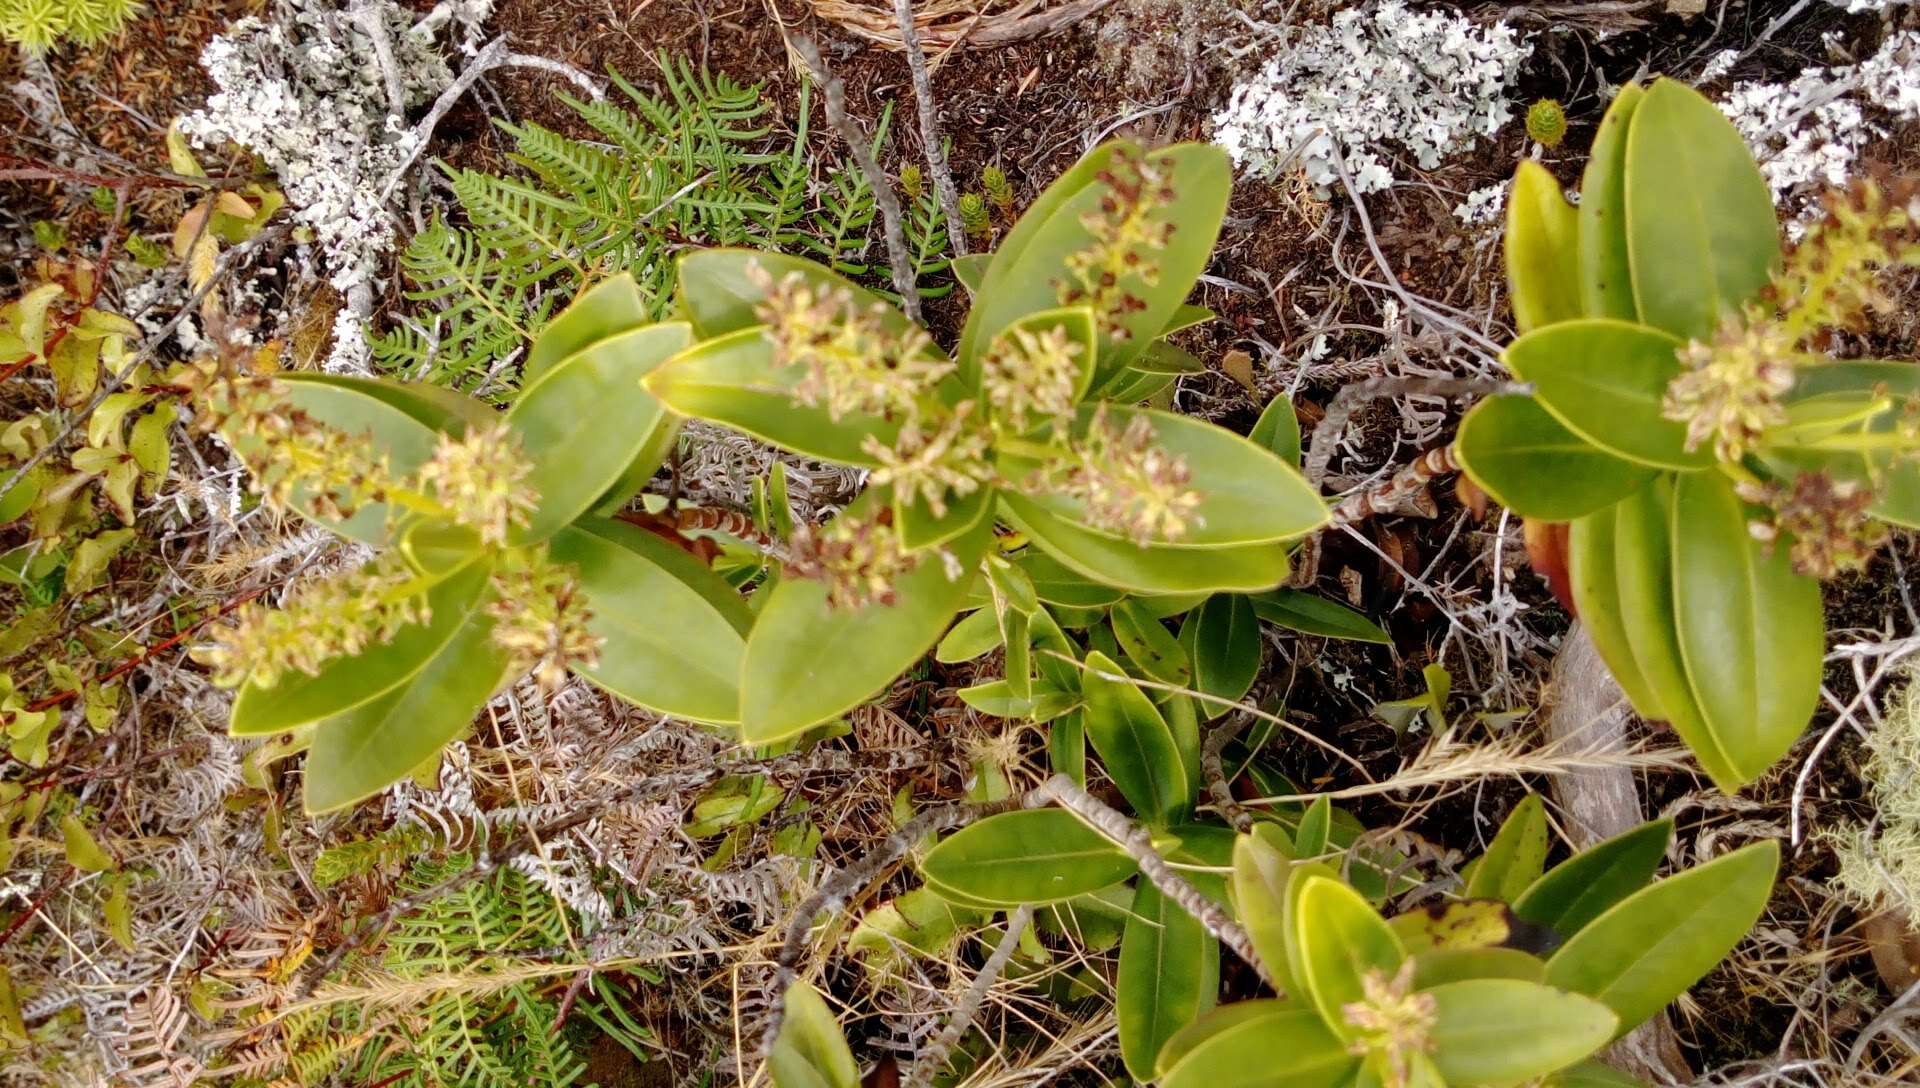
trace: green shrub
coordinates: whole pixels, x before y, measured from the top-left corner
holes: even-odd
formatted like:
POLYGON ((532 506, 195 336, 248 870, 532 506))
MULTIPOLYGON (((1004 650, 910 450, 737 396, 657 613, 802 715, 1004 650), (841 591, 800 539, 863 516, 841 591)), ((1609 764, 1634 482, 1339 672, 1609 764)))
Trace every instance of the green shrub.
POLYGON ((1831 214, 1782 261, 1778 226, 1766 185, 1738 133, 1711 103, 1681 83, 1625 87, 1599 127, 1576 211, 1541 166, 1522 163, 1509 204, 1506 258, 1519 337, 1503 360, 1532 393, 1489 397, 1464 419, 1455 448, 1473 481, 1515 512, 1540 521, 1569 522, 1572 599, 1607 664, 1642 717, 1671 723, 1715 783, 1731 793, 1767 772, 1802 733, 1818 702, 1825 641, 1819 578, 1865 566, 1893 525, 1920 526, 1920 435, 1911 422, 1920 397, 1920 368, 1908 363, 1830 360, 1818 346, 1823 329, 1854 326, 1876 302, 1875 271, 1920 257, 1920 226, 1907 196, 1867 183, 1832 201, 1831 214))

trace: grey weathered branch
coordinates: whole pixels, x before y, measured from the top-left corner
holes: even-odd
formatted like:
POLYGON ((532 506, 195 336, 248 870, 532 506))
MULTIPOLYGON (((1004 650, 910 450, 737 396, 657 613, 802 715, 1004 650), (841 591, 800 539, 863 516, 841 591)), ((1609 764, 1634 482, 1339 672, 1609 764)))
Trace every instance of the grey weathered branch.
POLYGON ((967 255, 966 233, 958 208, 958 195, 947 157, 932 90, 930 74, 912 11, 912 0, 896 0, 895 9, 916 100, 928 171, 947 224, 949 242, 957 255, 967 255))
POLYGON ((1227 743, 1243 732, 1254 719, 1251 714, 1237 711, 1226 716, 1207 735, 1201 751, 1201 767, 1203 779, 1219 813, 1237 832, 1246 833, 1252 829, 1253 819, 1250 811, 1233 797, 1223 764, 1223 751, 1227 743))
MULTIPOLYGON (((796 977, 798 963, 804 954, 815 917, 824 913, 838 913, 859 892, 912 850, 923 836, 1016 807, 1015 801, 985 803, 959 802, 923 811, 905 823, 851 865, 834 874, 794 910, 783 938, 770 991, 774 995, 784 994, 796 977)), ((765 1061, 771 1053, 784 1021, 784 1002, 772 1001, 760 1044, 760 1060, 765 1061)))
POLYGON ((1018 947, 1021 936, 1033 918, 1034 907, 1022 904, 1008 914, 1005 933, 972 981, 966 993, 938 1034, 919 1057, 904 1081, 904 1088, 926 1088, 944 1063, 948 1054, 972 1025, 985 998, 1018 947))
POLYGON ((1154 849, 1150 831, 1088 793, 1067 775, 1057 774, 1027 795, 1025 807, 1034 808, 1057 803, 1123 848, 1146 876, 1164 895, 1196 919, 1208 933, 1224 944, 1272 986, 1275 980, 1253 946, 1249 935, 1224 909, 1188 882, 1154 849))
POLYGON ((912 321, 921 320, 921 305, 915 282, 913 261, 906 243, 902 223, 902 209, 893 185, 880 169, 865 136, 847 113, 844 84, 832 73, 815 43, 803 35, 787 34, 787 46, 801 58, 815 84, 823 89, 828 120, 845 142, 874 195, 881 214, 894 287, 902 302, 902 308, 912 321))

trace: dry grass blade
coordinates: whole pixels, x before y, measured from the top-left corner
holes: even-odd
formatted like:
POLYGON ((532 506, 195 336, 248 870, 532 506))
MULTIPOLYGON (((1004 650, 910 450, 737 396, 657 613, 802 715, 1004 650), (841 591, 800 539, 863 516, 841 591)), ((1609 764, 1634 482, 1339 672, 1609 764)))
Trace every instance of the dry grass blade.
MULTIPOLYGON (((940 0, 919 6, 913 21, 923 43, 944 52, 964 44, 982 47, 1006 45, 1056 33, 1108 7, 1113 0, 1069 0, 1064 4, 1045 0, 1020 0, 1004 11, 989 13, 992 4, 974 0, 940 0)), ((858 37, 895 51, 903 50, 902 37, 889 4, 844 0, 813 0, 811 7, 818 17, 836 25, 858 37)), ((942 58, 930 58, 936 67, 942 58)))

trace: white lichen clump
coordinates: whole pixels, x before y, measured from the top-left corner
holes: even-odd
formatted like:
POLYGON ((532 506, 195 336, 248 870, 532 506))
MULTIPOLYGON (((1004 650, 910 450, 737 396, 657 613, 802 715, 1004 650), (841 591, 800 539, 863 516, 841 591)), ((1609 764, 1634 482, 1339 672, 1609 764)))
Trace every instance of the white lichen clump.
POLYGON ((1920 920, 1920 682, 1910 670, 1905 684, 1886 708, 1881 721, 1866 739, 1868 757, 1862 773, 1878 815, 1872 825, 1843 828, 1830 835, 1840 865, 1834 886, 1865 910, 1904 910, 1909 916, 1920 920))
MULTIPOLYGON (((207 45, 200 60, 219 88, 201 109, 181 119, 180 130, 202 148, 232 143, 249 148, 276 174, 297 222, 311 231, 332 286, 351 300, 370 299, 394 242, 394 221, 385 205, 395 176, 415 150, 402 112, 430 101, 453 80, 435 37, 449 22, 470 34, 490 12, 492 0, 455 0, 420 20, 392 0, 375 0, 352 13, 325 0, 285 0, 268 20, 244 17, 207 45), (392 103, 374 45, 356 15, 376 19, 385 28, 404 102, 392 103)), ((351 305, 339 316, 328 370, 365 370, 368 352, 360 306, 351 305)))
POLYGON ((1414 12, 1401 0, 1382 0, 1372 8, 1337 12, 1330 25, 1306 28, 1254 78, 1235 87, 1227 107, 1215 116, 1216 139, 1244 170, 1267 177, 1297 165, 1317 186, 1332 187, 1342 164, 1357 194, 1388 188, 1395 178, 1388 164, 1396 147, 1405 149, 1422 169, 1434 169, 1446 157, 1499 130, 1510 117, 1509 87, 1532 48, 1518 32, 1500 22, 1485 26, 1442 12, 1414 12))
MULTIPOLYGON (((1908 31, 1890 36, 1874 55, 1858 64, 1808 68, 1787 84, 1752 81, 1737 83, 1719 104, 1753 150, 1777 205, 1784 205, 1794 219, 1817 211, 1816 193, 1826 188, 1846 185, 1860 152, 1870 143, 1887 135, 1874 110, 1897 122, 1920 119, 1920 32, 1908 31)), ((1797 233, 1798 223, 1790 222, 1789 231, 1797 233)))

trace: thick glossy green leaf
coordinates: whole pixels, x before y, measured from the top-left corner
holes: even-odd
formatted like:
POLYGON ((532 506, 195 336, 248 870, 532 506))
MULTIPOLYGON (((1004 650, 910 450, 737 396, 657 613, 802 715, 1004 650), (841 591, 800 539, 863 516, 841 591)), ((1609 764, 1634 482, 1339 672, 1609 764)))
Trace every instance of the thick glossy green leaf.
POLYGON ((1189 352, 1163 340, 1159 340, 1150 345, 1132 364, 1131 369, 1139 372, 1177 377, 1208 372, 1209 368, 1205 362, 1189 352))
POLYGON ((1085 703, 1084 720, 1087 735, 1113 780, 1144 821, 1164 826, 1185 818, 1191 812, 1192 798, 1187 789, 1189 774, 1178 745, 1164 717, 1145 693, 1128 681, 1106 679, 1107 675, 1124 676, 1123 670, 1105 655, 1093 650, 1086 658, 1087 671, 1081 679, 1085 703))
POLYGON ((1715 782, 1738 780, 1738 775, 1705 723, 1686 673, 1675 622, 1671 518, 1673 481, 1664 475, 1621 503, 1616 510, 1614 552, 1619 619, 1636 668, 1663 717, 1685 741, 1715 782))
POLYGON ((1687 673, 1703 719, 1737 778, 1715 782, 1730 793, 1761 775, 1785 754, 1806 727, 1819 700, 1825 633, 1819 582, 1793 571, 1786 547, 1775 547, 1769 556, 1748 531, 1746 511, 1729 481, 1717 472, 1680 478, 1674 490, 1673 572, 1676 627, 1687 673))
POLYGON ((1077 692, 1061 690, 1042 684, 1031 685, 1023 694, 1003 679, 969 686, 956 692, 963 702, 981 712, 995 717, 1027 719, 1038 722, 1050 721, 1077 708, 1082 700, 1077 692))
POLYGON ((1584 315, 1638 321, 1639 312, 1633 296, 1633 281, 1627 241, 1626 184, 1627 141, 1632 117, 1645 93, 1639 85, 1631 82, 1621 87, 1600 123, 1583 176, 1578 214, 1577 255, 1584 315))
POLYGON ((1444 900, 1394 916, 1388 922, 1407 950, 1414 953, 1437 949, 1494 947, 1508 943, 1516 937, 1514 917, 1507 903, 1497 899, 1476 898, 1444 900))
POLYGON ((1679 341, 1655 328, 1607 319, 1585 319, 1558 323, 1523 336, 1507 347, 1503 359, 1516 376, 1535 385, 1537 399, 1555 418, 1586 441, 1618 456, 1648 466, 1686 471, 1703 467, 1713 460, 1710 447, 1686 451, 1686 423, 1664 418, 1661 405, 1669 383, 1680 374, 1679 341))
POLYGON ((1249 599, 1258 618, 1290 630, 1326 637, 1389 645, 1392 639, 1384 630, 1361 614, 1335 602, 1305 591, 1291 588, 1280 588, 1252 595, 1249 599))
POLYGON ((1433 1060, 1447 1083, 1505 1088, 1566 1067, 1591 1055, 1613 1037, 1619 1020, 1606 1005, 1581 995, 1518 979, 1477 979, 1442 984, 1426 991, 1435 1003, 1436 1020, 1430 1034, 1433 1060))
POLYGON ((1086 783, 1086 743, 1083 711, 1075 710, 1054 720, 1049 725, 1047 740, 1048 766, 1053 772, 1066 774, 1078 785, 1084 788, 1086 783))
POLYGON ((952 664, 975 659, 998 647, 1001 642, 997 618, 991 608, 981 608, 965 615, 942 638, 935 648, 935 659, 941 663, 952 664))
POLYGON ((1273 1088, 1330 1088, 1348 1083, 1361 1062, 1346 1050, 1347 1043, 1330 1032, 1314 1009, 1271 999, 1239 1002, 1210 1011, 1171 1037, 1159 1057, 1160 1088, 1273 1088))
POLYGON ((1126 1068, 1137 1080, 1148 1081, 1156 1075, 1156 1060, 1167 1041, 1216 1003, 1219 983, 1219 944, 1194 917, 1164 896, 1151 882, 1141 879, 1121 942, 1115 1000, 1120 1048, 1126 1068))
POLYGON ((701 342, 662 364, 646 377, 644 386, 676 413, 721 423, 802 455, 865 467, 877 467, 877 461, 861 447, 869 436, 890 447, 898 438, 899 425, 876 417, 847 414, 836 420, 825 406, 809 407, 794 400, 793 390, 804 376, 804 366, 779 367, 774 361, 772 345, 757 326, 701 342))
POLYGON ((1209 720, 1228 711, 1228 704, 1242 700, 1258 677, 1264 648, 1258 617, 1248 596, 1234 594, 1216 594, 1188 614, 1180 630, 1180 640, 1192 663, 1192 688, 1226 702, 1205 702, 1200 710, 1209 720))
POLYGON ((1270 450, 1296 468, 1300 467, 1302 454, 1302 436, 1299 421, 1291 401, 1285 394, 1280 394, 1268 403, 1249 435, 1249 439, 1263 448, 1270 450))
MULTIPOLYGON (((1182 548, 1210 548, 1287 540, 1310 531, 1326 522, 1327 509, 1299 471, 1275 454, 1223 428, 1190 417, 1149 409, 1106 406, 1109 427, 1119 431, 1138 418, 1149 421, 1158 446, 1184 461, 1191 477, 1190 487, 1201 499, 1187 519, 1187 533, 1160 545, 1182 548)), ((1080 523, 1091 532, 1121 541, 1125 537, 1110 530, 1085 526, 1085 509, 1077 499, 1050 493, 1032 500, 1059 517, 1080 523)), ((1021 479, 1036 466, 1022 458, 1003 458, 1008 478, 1021 479)), ((1099 407, 1082 405, 1080 425, 1085 427, 1099 407)))
POLYGON ((267 735, 340 714, 386 694, 416 676, 466 623, 473 605, 488 583, 489 564, 472 562, 436 584, 426 596, 430 614, 427 622, 405 626, 390 641, 370 646, 360 654, 329 661, 314 675, 291 671, 270 688, 251 682, 241 688, 234 701, 228 729, 235 736, 267 735))
POLYGON ((529 350, 522 372, 523 387, 537 381, 552 366, 603 341, 648 323, 647 305, 632 274, 623 272, 599 283, 579 295, 541 329, 529 350))
MULTIPOLYGON (((743 668, 741 716, 743 740, 757 744, 782 739, 845 712, 880 691, 932 648, 957 612, 991 537, 991 519, 984 518, 971 530, 946 546, 962 576, 950 579, 941 556, 925 555, 914 569, 896 580, 894 604, 875 603, 859 608, 829 608, 825 583, 788 577, 773 587, 748 640, 743 668)), ((845 516, 862 516, 859 502, 845 516)))
POLYGON ((784 1014, 780 1033, 768 1057, 768 1068, 776 1088, 855 1088, 859 1083, 859 1070, 843 1034, 830 1009, 816 991, 802 979, 790 984, 784 996, 784 1014))
POLYGON ((1160 330, 1159 336, 1163 339, 1176 333, 1215 320, 1218 315, 1208 307, 1191 304, 1183 304, 1177 308, 1160 330))
POLYGON ((363 393, 395 408, 434 431, 458 435, 471 426, 485 426, 499 421, 499 413, 478 399, 443 387, 420 382, 411 382, 314 372, 277 375, 277 379, 291 386, 320 385, 363 393))
POLYGON ((1185 651, 1174 634, 1168 630, 1160 620, 1152 616, 1136 600, 1125 600, 1114 606, 1111 615, 1116 640, 1128 659, 1148 677, 1164 683, 1185 686, 1190 678, 1191 670, 1185 651))
POLYGON ((874 293, 814 261, 791 255, 750 249, 724 248, 692 249, 677 260, 679 298, 699 340, 709 340, 763 325, 756 311, 765 299, 765 293, 748 270, 755 264, 776 282, 794 274, 818 293, 847 293, 858 312, 874 314, 890 334, 898 335, 914 327, 902 312, 874 293))
POLYGON ((1546 966, 1541 959, 1517 949, 1502 947, 1453 947, 1428 949, 1414 954, 1414 987, 1423 990, 1448 983, 1476 979, 1516 979, 1536 983, 1544 983, 1546 966))
MULTIPOLYGON (((366 436, 387 458, 389 467, 397 474, 410 474, 431 457, 438 443, 438 435, 410 415, 362 389, 335 383, 290 380, 287 384, 289 404, 324 425, 354 437, 366 436)), ((388 543, 403 514, 382 503, 368 503, 343 523, 314 516, 304 488, 295 488, 292 506, 310 519, 350 539, 377 545, 388 543)), ((246 438, 228 433, 227 439, 245 444, 246 438)))
POLYGON ((1330 799, 1324 795, 1317 798, 1305 808, 1294 830, 1294 846, 1295 856, 1303 858, 1314 858, 1326 853, 1331 831, 1332 809, 1330 799))
POLYGON ((1611 454, 1573 433, 1533 398, 1524 396, 1494 396, 1477 403, 1461 422, 1453 450, 1471 480, 1502 505, 1523 516, 1558 522, 1570 521, 1609 506, 1646 483, 1657 470, 1611 454))
POLYGON ((1155 401, 1178 381, 1178 375, 1151 372, 1130 366, 1104 379, 1106 383, 1094 391, 1098 399, 1121 405, 1135 405, 1155 401))
POLYGON ((1576 611, 1601 657, 1639 715, 1649 720, 1663 720, 1666 716, 1646 679, 1642 676, 1623 621, 1616 552, 1618 505, 1599 510, 1574 521, 1568 529, 1568 569, 1576 611))
POLYGON ((493 619, 482 610, 490 595, 484 594, 471 603, 457 634, 406 683, 375 699, 318 724, 305 765, 304 806, 310 816, 342 808, 370 796, 410 774, 464 732, 504 678, 508 659, 492 641, 493 619))
POLYGON ((947 496, 945 512, 936 516, 925 501, 917 496, 905 502, 896 494, 893 501, 894 524, 900 535, 903 546, 910 550, 937 547, 972 528, 991 507, 996 492, 991 487, 980 487, 964 497, 947 496))
POLYGON ((1272 588, 1285 579, 1288 569, 1287 548, 1282 544, 1259 544, 1240 547, 1197 549, 1160 546, 1143 547, 1102 534, 1056 516, 1026 497, 1004 491, 999 494, 1001 510, 1033 543, 1068 568, 1088 578, 1139 593, 1170 594, 1193 592, 1257 591, 1272 588))
MULTIPOLYGON (((971 383, 977 375, 977 356, 996 334, 1023 316, 1059 304, 1059 283, 1073 281, 1065 262, 1096 244, 1084 221, 1111 192, 1098 175, 1112 168, 1116 140, 1091 152, 1039 196, 1001 243, 972 308, 957 355, 964 379, 971 383)), ((1148 285, 1137 275, 1122 276, 1121 286, 1144 305, 1127 313, 1107 315, 1121 323, 1129 335, 1118 341, 1103 333, 1096 386, 1137 357, 1179 309, 1211 255, 1232 183, 1231 165, 1225 153, 1209 144, 1182 144, 1147 152, 1148 159, 1167 172, 1174 200, 1155 204, 1146 214, 1147 224, 1175 224, 1167 246, 1141 254, 1158 266, 1154 284, 1148 285)))
POLYGON ((1065 810, 1052 808, 1009 812, 990 816, 941 840, 922 860, 921 871, 929 886, 964 903, 1009 906, 1060 902, 1113 885, 1135 873, 1135 862, 1118 846, 1065 810))
POLYGON ((1474 862, 1466 882, 1465 896, 1477 899, 1494 899, 1511 902, 1541 877, 1548 850, 1548 825, 1543 801, 1538 794, 1529 793, 1515 808, 1501 827, 1485 854, 1474 862))
POLYGON ((1651 85, 1636 109, 1628 133, 1624 181, 1628 248, 1640 320, 1685 339, 1709 339, 1723 318, 1736 315, 1767 284, 1779 258, 1779 226, 1770 193, 1741 134, 1715 105, 1684 83, 1664 78, 1651 85))
POLYGON ((1517 917, 1549 928, 1563 937, 1571 937, 1617 903, 1641 890, 1651 881, 1663 857, 1674 828, 1671 819, 1647 823, 1581 851, 1542 875, 1514 901, 1513 908, 1517 917))
POLYGON ((1124 591, 1090 580, 1038 548, 1024 550, 1016 561, 1033 585, 1038 599, 1044 602, 1076 608, 1104 608, 1118 602, 1126 596, 1124 591))
POLYGON ((992 253, 972 253, 953 258, 949 266, 950 270, 971 296, 977 295, 982 284, 988 267, 993 257, 992 253))
POLYGON ((689 554, 657 536, 624 523, 591 519, 563 529, 551 542, 552 559, 575 568, 590 611, 588 631, 603 640, 597 665, 579 670, 587 679, 631 702, 668 715, 716 724, 739 721, 741 667, 751 618, 744 603, 724 581, 689 554))
POLYGON ((1778 842, 1766 841, 1746 846, 1707 864, 1649 886, 1613 906, 1569 939, 1548 961, 1548 983, 1599 999, 1619 1016, 1618 1035, 1651 1017, 1715 966, 1742 939, 1761 914, 1771 891, 1779 857, 1778 842))
POLYGON ((919 956, 943 957, 951 953, 963 927, 981 926, 991 920, 989 912, 952 903, 927 887, 915 888, 864 914, 846 940, 847 951, 870 969, 891 969, 919 956))
POLYGON ((533 463, 527 482, 539 498, 526 526, 516 526, 509 534, 510 543, 526 544, 544 541, 594 506, 596 501, 619 481, 668 417, 665 406, 641 386, 641 379, 691 343, 691 326, 678 322, 644 326, 601 341, 554 364, 524 389, 505 418, 533 463))
POLYGON ((1294 850, 1282 831, 1270 824, 1256 823, 1251 833, 1239 835, 1233 846, 1231 888, 1236 913, 1274 983, 1283 988, 1290 977, 1286 931, 1286 893, 1294 850))
POLYGON ((1289 923, 1298 930, 1294 949, 1299 953, 1295 965, 1308 997, 1330 1027, 1344 1038, 1352 1039, 1359 1033, 1346 1022, 1343 1007, 1364 999, 1363 978, 1373 973, 1392 979, 1407 955, 1392 929, 1357 892, 1335 878, 1308 874, 1299 890, 1297 908, 1289 923))
POLYGON ((1556 179, 1541 164, 1523 159, 1516 171, 1508 201, 1504 247, 1505 263, 1516 326, 1523 333, 1558 322, 1582 317, 1585 312, 1580 289, 1578 250, 1579 217, 1576 208, 1567 202, 1556 179))

